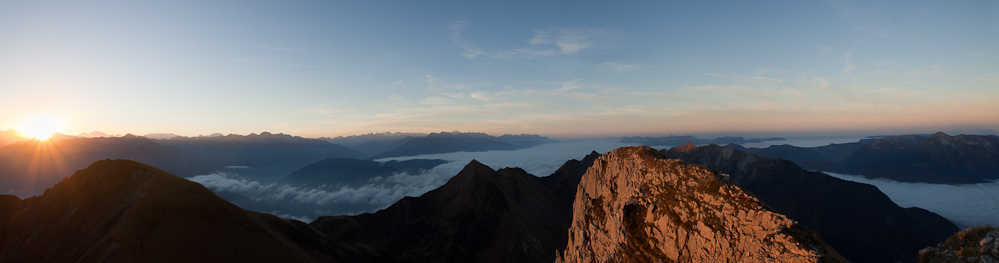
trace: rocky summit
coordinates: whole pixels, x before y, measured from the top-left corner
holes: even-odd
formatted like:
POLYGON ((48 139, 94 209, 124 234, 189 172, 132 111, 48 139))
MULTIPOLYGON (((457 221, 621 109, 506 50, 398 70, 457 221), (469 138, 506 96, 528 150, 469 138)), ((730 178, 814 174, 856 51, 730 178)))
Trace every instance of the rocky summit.
POLYGON ((700 166, 677 160, 667 159, 650 147, 628 147, 614 150, 600 157, 581 179, 575 199, 568 243, 558 257, 556 262, 774 262, 841 262, 845 261, 815 233, 782 215, 771 211, 765 204, 735 185, 719 172, 700 166))

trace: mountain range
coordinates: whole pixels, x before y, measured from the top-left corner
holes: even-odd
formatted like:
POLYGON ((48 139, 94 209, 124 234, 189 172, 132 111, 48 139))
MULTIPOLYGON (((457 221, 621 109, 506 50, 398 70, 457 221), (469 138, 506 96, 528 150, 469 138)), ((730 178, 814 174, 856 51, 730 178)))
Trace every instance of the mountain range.
POLYGON ((370 157, 374 159, 391 157, 454 152, 476 152, 498 150, 512 150, 531 147, 550 142, 549 138, 536 135, 505 135, 497 137, 481 133, 442 132, 440 133, 432 133, 426 136, 420 137, 408 137, 396 140, 391 145, 395 148, 370 157))
MULTIPOLYGON (((819 259, 839 262, 837 251, 851 261, 869 262, 836 246, 820 229, 827 225, 812 223, 781 211, 794 203, 769 203, 768 198, 795 200, 821 199, 820 205, 846 203, 862 213, 876 213, 885 208, 890 217, 871 217, 868 228, 895 227, 851 237, 858 242, 881 239, 855 255, 885 253, 894 258, 893 249, 898 243, 936 233, 934 228, 947 220, 925 211, 868 205, 869 194, 861 194, 862 202, 851 201, 848 188, 837 189, 832 186, 807 186, 811 183, 830 183, 813 174, 794 175, 793 166, 762 162, 747 162, 748 173, 718 172, 702 166, 664 159, 669 152, 686 153, 727 162, 735 152, 677 148, 659 153, 647 148, 622 148, 603 155, 592 153, 581 161, 569 160, 551 176, 535 177, 518 168, 493 169, 474 160, 441 187, 417 197, 407 197, 378 212, 351 216, 322 217, 308 224, 244 210, 211 193, 202 186, 141 163, 124 160, 99 160, 38 196, 24 200, 11 196, 0 196, 0 262, 33 262, 81 259, 107 262, 165 260, 192 262, 318 262, 339 261, 362 262, 455 262, 484 261, 549 262, 585 251, 600 251, 599 255, 640 255, 676 259, 736 260, 741 259, 819 259), (787 189, 779 180, 803 184, 804 190, 787 189), (753 191, 752 185, 773 185, 773 192, 753 191), (600 234, 591 229, 609 232, 624 231, 625 237, 600 234), (579 220, 602 215, 604 219, 586 224, 579 220), (834 194, 811 195, 822 188, 834 194), (927 233, 913 235, 915 227, 927 233), (614 248, 617 241, 626 246, 614 248)), ((840 220, 852 218, 844 214, 840 220)))
POLYGON ((999 179, 999 136, 989 135, 961 135, 951 136, 940 132, 929 135, 905 135, 887 136, 881 139, 866 139, 857 142, 816 147, 799 147, 787 145, 778 145, 765 148, 745 148, 735 145, 727 145, 746 152, 754 153, 769 158, 780 158, 792 161, 807 169, 849 174, 856 174, 871 178, 888 178, 896 181, 957 184, 978 183, 999 179))
POLYGON ((330 158, 360 158, 366 155, 358 150, 330 143, 324 140, 310 139, 283 134, 275 134, 264 132, 259 134, 241 135, 232 135, 209 137, 178 137, 167 140, 157 140, 161 144, 171 146, 230 167, 246 167, 240 170, 241 175, 255 177, 272 177, 286 175, 309 164, 330 158))
POLYGON ((637 145, 660 146, 673 146, 682 145, 688 142, 690 142, 696 145, 715 144, 721 145, 728 144, 736 144, 757 143, 773 141, 784 141, 787 139, 778 137, 766 138, 758 138, 746 139, 742 137, 724 136, 718 137, 714 139, 703 139, 690 135, 681 136, 673 135, 662 137, 643 137, 639 136, 627 137, 623 137, 620 142, 625 143, 629 143, 637 145))

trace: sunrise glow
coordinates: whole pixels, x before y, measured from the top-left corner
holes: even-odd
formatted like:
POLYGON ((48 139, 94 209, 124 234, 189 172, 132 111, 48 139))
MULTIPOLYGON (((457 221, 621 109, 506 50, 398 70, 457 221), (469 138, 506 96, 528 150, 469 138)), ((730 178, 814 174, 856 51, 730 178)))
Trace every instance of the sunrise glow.
POLYGON ((45 115, 39 115, 31 118, 16 128, 24 137, 45 141, 49 139, 57 132, 63 128, 62 121, 54 117, 45 115))

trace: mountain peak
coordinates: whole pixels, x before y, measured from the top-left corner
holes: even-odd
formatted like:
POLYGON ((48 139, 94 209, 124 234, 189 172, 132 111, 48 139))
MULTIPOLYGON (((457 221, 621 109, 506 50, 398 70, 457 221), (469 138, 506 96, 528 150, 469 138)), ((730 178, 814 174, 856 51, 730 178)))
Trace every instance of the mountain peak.
POLYGON ((671 148, 671 150, 677 151, 680 152, 688 152, 697 149, 697 145, 696 147, 692 142, 686 142, 684 145, 680 146, 676 146, 671 148))
POLYGON ((472 173, 491 172, 496 171, 489 167, 474 159, 473 159, 459 172, 459 176, 461 174, 472 173))

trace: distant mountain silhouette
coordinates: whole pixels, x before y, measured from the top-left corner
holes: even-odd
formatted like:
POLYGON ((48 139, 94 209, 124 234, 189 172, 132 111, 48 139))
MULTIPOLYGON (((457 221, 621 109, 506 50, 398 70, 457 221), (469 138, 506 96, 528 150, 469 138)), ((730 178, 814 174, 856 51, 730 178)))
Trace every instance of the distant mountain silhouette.
POLYGON ((160 144, 146 138, 128 135, 117 138, 81 138, 40 141, 23 141, 0 148, 0 193, 17 194, 25 197, 38 193, 58 182, 76 170, 85 168, 94 161, 111 158, 124 158, 145 162, 181 176, 190 176, 209 173, 221 168, 219 164, 173 147, 160 144))
POLYGON ((319 138, 332 142, 330 143, 338 144, 359 150, 370 156, 376 155, 399 147, 409 139, 428 136, 424 133, 419 133, 386 132, 382 133, 372 133, 360 135, 340 136, 332 138, 326 137, 319 138))
POLYGON ((402 161, 390 161, 383 163, 370 160, 363 160, 351 158, 332 158, 310 164, 282 178, 281 182, 287 183, 316 185, 323 184, 339 186, 351 186, 356 187, 368 183, 373 177, 388 177, 398 173, 406 173, 410 175, 417 175, 436 166, 447 163, 447 161, 436 159, 418 159, 402 161))
POLYGON ((142 135, 142 136, 147 138, 156 140, 171 139, 181 136, 175 134, 169 133, 151 133, 149 134, 142 135))
POLYGON ((481 133, 442 132, 440 133, 433 133, 423 137, 412 137, 400 140, 402 144, 396 148, 371 157, 373 159, 401 156, 411 156, 425 154, 445 153, 454 152, 473 152, 497 150, 512 150, 536 146, 550 141, 549 138, 536 135, 507 135, 496 137, 481 133))
MULTIPOLYGON (((847 259, 857 262, 891 262, 898 260, 913 262, 918 254, 919 249, 936 244, 958 230, 954 224, 939 215, 920 208, 901 208, 874 186, 838 179, 819 172, 806 171, 791 161, 779 159, 769 159, 730 148, 712 145, 698 147, 689 144, 661 151, 666 156, 709 167, 730 175, 734 182, 765 202, 776 211, 800 222, 818 233, 847 259)), ((789 149, 785 152, 793 152, 798 150, 789 149)))
POLYGON ((246 166, 250 168, 241 170, 239 174, 254 177, 263 177, 277 179, 311 163, 330 158, 362 158, 365 154, 357 150, 316 139, 308 139, 282 134, 273 134, 264 132, 260 134, 215 136, 207 137, 179 137, 167 140, 159 140, 155 142, 175 147, 228 166, 246 166))
POLYGON ((845 167, 846 172, 872 177, 883 177, 898 181, 940 183, 976 183, 999 178, 999 136, 962 135, 952 136, 939 132, 927 137, 919 136, 894 136, 879 140, 855 151, 841 162, 845 167))
POLYGON ((202 186, 141 163, 127 160, 106 160, 96 162, 49 189, 42 196, 21 200, 7 196, 0 197, 0 245, 0 262, 328 262, 346 252, 314 229, 299 221, 278 218, 272 215, 246 211, 224 200, 202 186))
POLYGON ((92 131, 94 132, 86 133, 81 133, 76 136, 77 137, 91 138, 108 137, 121 137, 119 136, 113 136, 100 131, 92 131))
POLYGON ((19 133, 15 130, 13 129, 9 129, 5 131, 0 131, 0 147, 2 147, 20 141, 25 140, 25 138, 21 137, 19 133))
POLYGON ((939 132, 931 135, 906 135, 888 136, 877 140, 866 139, 855 143, 837 144, 817 147, 773 146, 761 149, 757 148, 742 149, 769 158, 778 158, 790 160, 808 169, 850 174, 856 174, 871 178, 886 178, 898 181, 936 183, 976 183, 999 179, 999 136, 965 135, 950 136, 939 132))
POLYGON ((687 142, 691 142, 696 145, 713 144, 723 145, 726 144, 734 144, 757 143, 769 141, 783 141, 787 139, 783 138, 762 138, 746 139, 742 137, 723 136, 712 139, 701 139, 691 135, 680 136, 674 135, 662 137, 642 137, 638 136, 630 137, 624 137, 619 141, 625 143, 630 143, 636 145, 663 146, 676 146, 685 144, 687 142))

